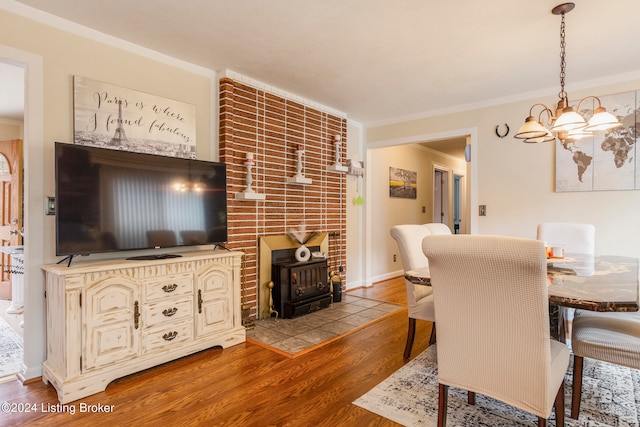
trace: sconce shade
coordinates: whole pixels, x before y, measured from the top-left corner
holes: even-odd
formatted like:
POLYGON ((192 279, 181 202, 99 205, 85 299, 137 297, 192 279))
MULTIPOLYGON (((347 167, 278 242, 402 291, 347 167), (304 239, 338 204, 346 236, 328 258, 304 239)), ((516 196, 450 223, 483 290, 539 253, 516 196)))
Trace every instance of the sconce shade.
POLYGON ((556 137, 549 130, 544 127, 542 123, 538 124, 544 129, 545 129, 546 133, 544 136, 534 137, 528 138, 523 141, 526 143, 537 143, 550 142, 555 141, 556 137))
POLYGON ((550 131, 556 132, 561 131, 569 131, 583 128, 587 126, 586 120, 571 107, 566 107, 561 115, 557 119, 550 131))
POLYGON ((548 132, 546 128, 539 123, 533 116, 529 116, 525 121, 525 123, 520 127, 518 131, 513 137, 520 139, 525 139, 541 137, 545 136, 548 132))
POLYGON ((614 115, 606 111, 605 107, 600 107, 595 110, 594 114, 589 121, 587 126, 585 128, 586 131, 601 131, 611 129, 622 125, 614 115))

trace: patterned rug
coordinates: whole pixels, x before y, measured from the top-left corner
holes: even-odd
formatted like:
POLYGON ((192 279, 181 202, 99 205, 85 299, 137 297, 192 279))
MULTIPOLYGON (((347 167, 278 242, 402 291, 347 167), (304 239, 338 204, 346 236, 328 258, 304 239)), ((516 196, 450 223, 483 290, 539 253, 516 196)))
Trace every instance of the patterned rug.
MULTIPOLYGON (((592 360, 585 359, 584 365, 582 401, 579 421, 569 418, 572 380, 570 365, 565 383, 566 426, 588 426, 593 427, 616 426, 639 426, 640 394, 640 371, 592 360)), ((405 426, 435 426, 437 421, 438 386, 437 379, 437 364, 435 346, 431 346, 426 350, 373 389, 355 401, 354 404, 405 426)), ((485 396, 477 395, 476 406, 471 406, 466 403, 466 392, 450 387, 447 420, 447 426, 537 426, 537 417, 485 396)))
POLYGON ((0 318, 0 378, 15 374, 21 371, 23 359, 23 340, 4 319, 0 318))

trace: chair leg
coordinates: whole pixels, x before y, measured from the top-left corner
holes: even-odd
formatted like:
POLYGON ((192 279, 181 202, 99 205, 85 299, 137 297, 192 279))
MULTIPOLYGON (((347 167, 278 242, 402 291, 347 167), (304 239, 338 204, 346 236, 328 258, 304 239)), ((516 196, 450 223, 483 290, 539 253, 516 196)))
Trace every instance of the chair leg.
POLYGON ((416 319, 408 317, 408 330, 406 343, 404 353, 404 358, 409 359, 411 354, 412 348, 414 341, 416 325, 416 319))
POLYGON ((571 418, 578 419, 580 410, 581 398, 582 381, 583 373, 583 357, 574 354, 573 377, 572 395, 572 399, 571 418))
POLYGON ((564 395, 565 383, 563 378, 556 397, 555 403, 556 425, 558 427, 563 427, 565 423, 565 408, 564 395))
POLYGON ((436 343, 436 324, 437 323, 433 322, 429 341, 429 346, 430 346, 436 343))
POLYGON ((448 390, 448 386, 443 384, 439 383, 439 389, 438 412, 438 427, 445 427, 446 425, 447 410, 448 390))
POLYGON ((543 418, 539 416, 538 419, 538 427, 546 427, 547 425, 547 419, 543 418))
POLYGON ((467 391, 468 397, 467 395, 468 404, 471 405, 475 405, 476 401, 476 394, 475 392, 467 391))

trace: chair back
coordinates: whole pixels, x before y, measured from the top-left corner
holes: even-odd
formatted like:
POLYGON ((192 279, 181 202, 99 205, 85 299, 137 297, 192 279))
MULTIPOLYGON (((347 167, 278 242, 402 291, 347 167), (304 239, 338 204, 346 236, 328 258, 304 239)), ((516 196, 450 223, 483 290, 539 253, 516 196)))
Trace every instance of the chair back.
POLYGON ((452 233, 450 229, 446 224, 440 223, 427 223, 429 224, 424 224, 429 230, 430 234, 433 235, 451 235, 452 233))
POLYGON ((180 230, 180 236, 182 240, 182 245, 203 245, 207 243, 207 233, 203 230, 180 230))
POLYGON ((465 235, 429 236, 424 239, 423 250, 429 261, 438 329, 437 355, 439 383, 483 394, 544 417, 549 416, 560 384, 548 382, 551 360, 547 282, 546 257, 543 243, 539 240, 499 236, 465 235))
POLYGON ((591 255, 595 254, 595 226, 591 224, 573 223, 550 222, 539 224, 537 228, 537 239, 546 242, 550 245, 555 244, 562 244, 566 253, 574 253, 591 255))
MULTIPOLYGON (((404 271, 416 270, 429 267, 429 263, 427 258, 422 251, 422 244, 423 240, 426 236, 431 235, 433 229, 438 234, 451 234, 450 229, 444 224, 437 224, 408 224, 396 225, 391 228, 390 233, 397 243, 404 271)), ((409 308, 415 304, 421 297, 430 293, 430 289, 423 286, 417 287, 406 279, 407 295, 409 308)))
POLYGON ((163 247, 170 247, 177 246, 177 240, 175 232, 171 230, 148 230, 147 233, 147 240, 149 246, 163 247))

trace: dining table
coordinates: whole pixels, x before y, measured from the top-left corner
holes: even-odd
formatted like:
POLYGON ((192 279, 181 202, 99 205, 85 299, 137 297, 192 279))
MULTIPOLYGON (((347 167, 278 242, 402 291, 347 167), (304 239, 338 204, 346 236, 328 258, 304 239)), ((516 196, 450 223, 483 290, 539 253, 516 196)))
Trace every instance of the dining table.
MULTIPOLYGON (((564 324, 560 307, 580 309, 604 312, 631 312, 639 310, 639 259, 633 257, 609 255, 595 255, 568 253, 561 257, 551 257, 547 259, 547 280, 550 311, 551 328, 554 336, 563 336, 562 328, 564 324)), ((431 286, 430 273, 428 268, 406 271, 404 277, 415 285, 431 286)))

